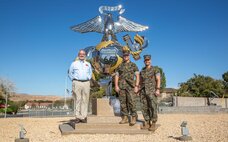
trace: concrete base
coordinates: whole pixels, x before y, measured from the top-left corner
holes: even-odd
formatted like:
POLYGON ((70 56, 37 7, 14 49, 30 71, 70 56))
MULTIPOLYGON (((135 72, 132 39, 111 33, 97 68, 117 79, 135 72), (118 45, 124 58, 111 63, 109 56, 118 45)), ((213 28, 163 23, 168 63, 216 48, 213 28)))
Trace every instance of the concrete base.
POLYGON ((121 121, 121 117, 111 116, 100 116, 92 115, 88 117, 87 118, 88 123, 93 124, 97 124, 95 123, 102 124, 100 123, 109 124, 113 123, 117 124, 121 121))
POLYGON ((59 126, 60 128, 61 133, 62 135, 77 134, 126 134, 130 135, 141 134, 151 134, 151 132, 143 130, 125 130, 107 129, 109 130, 105 129, 106 130, 100 129, 88 129, 90 130, 86 129, 82 130, 68 131, 63 129, 62 127, 67 127, 62 125, 65 125, 63 124, 59 126))
POLYGON ((19 139, 15 139, 15 142, 29 142, 29 139, 27 138, 21 139, 17 138, 19 139))
POLYGON ((180 141, 188 141, 192 140, 192 137, 190 136, 182 136, 178 138, 180 141))
POLYGON ((69 121, 68 123, 63 124, 59 125, 59 129, 60 129, 62 135, 75 134, 149 134, 153 133, 147 130, 141 130, 142 124, 143 126, 143 122, 144 121, 140 120, 136 122, 138 123, 133 126, 129 126, 129 123, 125 124, 119 124, 119 122, 121 119, 120 117, 114 116, 88 116, 87 119, 87 123, 76 123, 76 124, 69 121))
POLYGON ((112 108, 111 104, 110 106, 109 99, 103 98, 96 98, 92 99, 92 113, 93 115, 102 116, 114 116, 113 106, 112 108))
MULTIPOLYGON (((115 116, 114 117, 114 112, 113 108, 109 103, 109 99, 105 99, 104 98, 100 99, 93 99, 92 102, 92 116, 88 116, 87 119, 87 123, 74 123, 74 121, 70 121, 67 123, 59 125, 59 129, 60 129, 62 135, 73 134, 150 134, 153 132, 142 130, 141 129, 142 124, 143 126, 143 121, 138 121, 136 122, 138 123, 133 126, 129 126, 129 123, 125 124, 119 124, 121 117, 115 116)), ((139 115, 140 118, 143 115, 139 115)))
POLYGON ((136 124, 133 126, 129 126, 128 122, 127 124, 120 124, 116 123, 118 124, 110 123, 112 124, 108 123, 107 124, 103 123, 104 124, 100 123, 101 124, 97 123, 91 124, 87 123, 87 124, 80 123, 75 125, 75 130, 82 130, 95 129, 100 130, 98 129, 107 130, 116 130, 114 129, 119 130, 133 130, 137 129, 139 130, 141 129, 140 124, 136 124))

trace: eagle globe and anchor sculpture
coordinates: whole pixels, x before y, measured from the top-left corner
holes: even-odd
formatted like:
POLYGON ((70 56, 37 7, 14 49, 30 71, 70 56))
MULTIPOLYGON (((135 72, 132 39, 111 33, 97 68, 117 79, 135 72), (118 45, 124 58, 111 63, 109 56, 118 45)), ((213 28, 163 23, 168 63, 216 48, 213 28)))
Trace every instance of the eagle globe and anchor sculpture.
MULTIPOLYGON (((102 40, 99 44, 95 46, 90 46, 83 49, 86 51, 88 61, 89 60, 93 68, 93 72, 97 72, 95 73, 100 74, 107 76, 105 78, 98 81, 100 85, 106 89, 106 94, 107 96, 111 95, 112 89, 112 77, 114 74, 116 68, 122 63, 123 59, 122 50, 129 50, 134 59, 136 60, 140 59, 140 54, 144 48, 146 48, 148 44, 148 40, 144 37, 137 34, 134 37, 134 42, 128 34, 122 37, 126 45, 121 45, 117 39, 116 34, 122 32, 140 32, 148 29, 148 26, 144 26, 136 23, 125 18, 120 15, 124 13, 125 9, 123 9, 121 5, 117 6, 100 6, 99 9, 100 15, 85 22, 71 27, 72 31, 83 33, 91 32, 95 32, 103 34, 102 40), (116 21, 113 20, 117 18, 112 16, 117 13, 118 16, 116 21)), ((93 75, 93 79, 95 79, 94 74, 93 75)))

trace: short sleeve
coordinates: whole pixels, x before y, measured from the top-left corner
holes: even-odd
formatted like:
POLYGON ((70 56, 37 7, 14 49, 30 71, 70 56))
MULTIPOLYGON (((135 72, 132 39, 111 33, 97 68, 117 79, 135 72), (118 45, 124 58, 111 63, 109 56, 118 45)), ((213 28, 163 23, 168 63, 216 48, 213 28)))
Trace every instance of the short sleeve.
POLYGON ((118 76, 119 76, 119 72, 115 72, 115 75, 118 76))
POLYGON ((159 69, 155 69, 154 72, 155 72, 155 76, 160 76, 160 70, 159 69))
POLYGON ((136 64, 134 62, 132 65, 134 72, 139 72, 139 70, 136 64))
POLYGON ((138 74, 139 74, 139 70, 136 64, 134 62, 132 65, 133 70, 135 75, 138 74))
POLYGON ((119 70, 120 66, 116 69, 115 74, 117 76, 119 76, 119 70))

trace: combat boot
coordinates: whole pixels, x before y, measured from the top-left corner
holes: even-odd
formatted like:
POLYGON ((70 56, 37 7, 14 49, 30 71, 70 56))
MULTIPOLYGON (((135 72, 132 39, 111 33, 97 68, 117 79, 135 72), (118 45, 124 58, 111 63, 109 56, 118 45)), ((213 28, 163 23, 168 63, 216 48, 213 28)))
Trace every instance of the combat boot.
POLYGON ((153 121, 151 125, 148 129, 149 131, 153 131, 153 133, 156 129, 156 123, 154 122, 153 121))
POLYGON ((145 121, 144 124, 144 126, 140 129, 145 130, 150 128, 150 121, 145 121))
POLYGON ((120 120, 119 124, 123 124, 128 123, 128 116, 123 116, 121 122, 120 120))
POLYGON ((136 124, 136 116, 132 116, 131 123, 130 121, 130 126, 132 126, 136 124))

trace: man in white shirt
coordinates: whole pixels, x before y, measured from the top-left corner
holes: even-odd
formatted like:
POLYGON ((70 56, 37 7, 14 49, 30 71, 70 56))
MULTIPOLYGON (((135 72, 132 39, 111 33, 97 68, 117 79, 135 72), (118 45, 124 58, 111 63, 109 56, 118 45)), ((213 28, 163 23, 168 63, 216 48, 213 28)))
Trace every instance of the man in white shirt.
POLYGON ((75 60, 71 65, 69 71, 69 77, 71 78, 72 82, 72 89, 74 101, 74 105, 75 117, 76 117, 75 122, 78 123, 82 122, 83 123, 87 123, 88 106, 89 102, 90 88, 90 80, 92 76, 92 71, 91 64, 85 60, 86 56, 86 52, 84 50, 80 50, 78 54, 78 59, 75 60))

